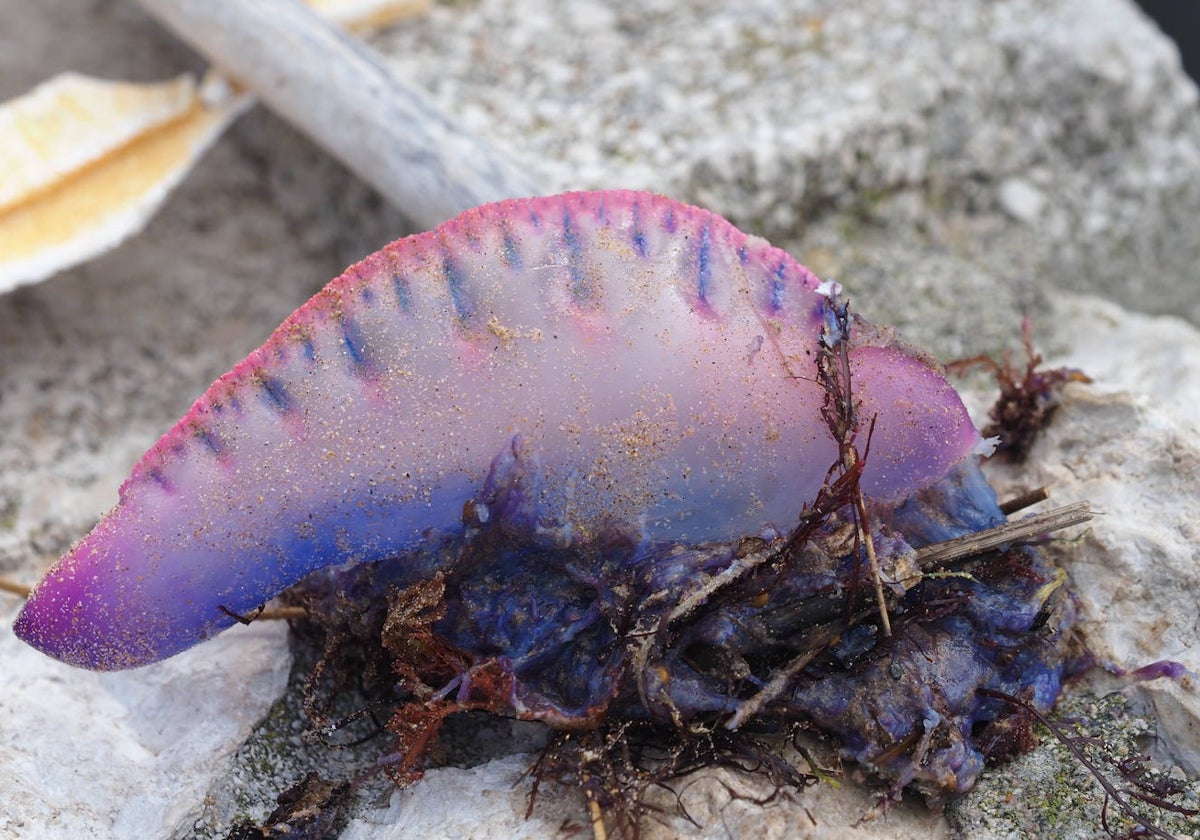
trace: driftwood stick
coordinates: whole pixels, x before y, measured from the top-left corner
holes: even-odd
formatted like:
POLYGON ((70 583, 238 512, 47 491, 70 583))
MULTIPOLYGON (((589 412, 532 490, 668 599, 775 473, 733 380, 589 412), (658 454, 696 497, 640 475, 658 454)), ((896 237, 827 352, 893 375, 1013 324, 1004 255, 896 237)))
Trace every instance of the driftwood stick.
POLYGON ((0 591, 8 592, 23 598, 28 598, 31 592, 32 588, 28 586, 14 582, 4 578, 0 578, 0 591))
POLYGON ((1031 506, 1049 498, 1049 490, 1045 487, 1040 487, 999 504, 1000 511, 1007 516, 1031 506))
POLYGON ((1009 543, 1025 541, 1090 520, 1093 515, 1089 502, 1078 502, 992 528, 921 548, 916 551, 916 561, 922 569, 930 569, 954 560, 988 551, 1009 543))
POLYGON ((499 199, 535 195, 541 191, 496 150, 440 111, 428 96, 396 79, 376 54, 360 42, 322 20, 316 13, 295 0, 138 0, 153 16, 261 98, 269 107, 347 165, 418 225, 430 228, 472 206, 499 199))

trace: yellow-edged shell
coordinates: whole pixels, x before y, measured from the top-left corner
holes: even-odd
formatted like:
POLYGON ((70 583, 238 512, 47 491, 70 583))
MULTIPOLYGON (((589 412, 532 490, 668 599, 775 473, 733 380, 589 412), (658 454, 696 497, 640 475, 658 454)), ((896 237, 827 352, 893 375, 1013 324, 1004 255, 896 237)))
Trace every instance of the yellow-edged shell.
POLYGON ((41 279, 62 268, 94 256, 139 230, 171 189, 249 100, 244 95, 202 96, 193 78, 186 76, 167 82, 146 84, 101 80, 70 73, 53 78, 29 93, 0 107, 0 292, 41 279))

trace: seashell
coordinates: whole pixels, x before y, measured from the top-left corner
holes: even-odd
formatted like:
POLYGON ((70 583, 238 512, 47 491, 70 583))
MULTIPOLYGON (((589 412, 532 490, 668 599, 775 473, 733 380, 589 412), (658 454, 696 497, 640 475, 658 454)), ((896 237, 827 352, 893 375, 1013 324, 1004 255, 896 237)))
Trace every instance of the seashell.
POLYGON ((250 100, 210 84, 202 91, 189 75, 168 82, 145 84, 100 80, 68 72, 47 81, 29 93, 0 106, 0 292, 40 280, 61 269, 96 256, 141 229, 167 195, 250 100))
MULTIPOLYGON (((80 667, 108 670, 151 664, 209 638, 304 576, 333 564, 367 563, 399 555, 434 534, 461 531, 464 505, 477 497, 497 456, 517 450, 538 472, 535 509, 582 542, 618 521, 655 542, 727 541, 790 525, 821 488, 838 450, 821 415, 825 394, 815 379, 815 359, 831 304, 817 278, 788 255, 708 212, 641 192, 599 192, 500 202, 467 212, 434 230, 397 241, 350 268, 287 319, 262 346, 213 384, 135 467, 116 508, 52 567, 35 589, 14 626, 19 637, 55 658, 80 667)), ((895 508, 973 460, 983 443, 958 396, 933 363, 886 331, 856 322, 848 355, 860 415, 875 422, 861 488, 871 505, 895 508)))
POLYGON ((366 31, 385 27, 401 20, 427 13, 431 4, 429 0, 306 0, 306 4, 324 18, 342 27, 355 32, 366 31))
POLYGON ((0 211, 42 192, 67 175, 94 163, 146 132, 181 117, 192 107, 196 96, 194 80, 188 75, 167 82, 141 85, 95 79, 66 72, 42 84, 28 94, 6 103, 0 114, 0 211))
MULTIPOLYGON (((169 81, 145 84, 97 79, 70 72, 56 76, 24 95, 0 105, 0 293, 42 280, 58 271, 93 258, 139 232, 166 198, 234 119, 253 104, 253 98, 217 73, 211 71, 200 85, 189 75, 169 81)), ((354 32, 371 30, 426 11, 429 0, 312 0, 313 9, 331 22, 354 32)))

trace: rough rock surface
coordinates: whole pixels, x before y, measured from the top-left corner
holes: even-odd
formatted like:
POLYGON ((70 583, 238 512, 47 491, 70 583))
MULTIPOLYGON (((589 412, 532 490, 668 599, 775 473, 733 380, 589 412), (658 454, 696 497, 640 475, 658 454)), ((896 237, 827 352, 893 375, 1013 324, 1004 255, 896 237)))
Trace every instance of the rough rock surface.
POLYGON ((1083 628, 1093 653, 1102 661, 1129 671, 1165 658, 1183 663, 1191 675, 1180 680, 1158 679, 1138 685, 1135 692, 1153 707, 1165 750, 1188 774, 1200 775, 1200 626, 1196 582, 1200 573, 1200 331, 1171 317, 1149 318, 1094 299, 1067 296, 1055 306, 1061 328, 1075 337, 1063 362, 1084 369, 1097 381, 1091 386, 1070 386, 1054 421, 1021 468, 999 467, 990 475, 1001 493, 1047 485, 1060 500, 1088 499, 1100 512, 1080 541, 1047 547, 1070 572, 1073 585, 1085 605, 1083 628))
MULTIPOLYGON (((654 803, 665 810, 661 821, 648 821, 643 833, 644 840, 672 840, 676 838, 785 837, 803 840, 865 840, 882 836, 894 840, 942 840, 951 836, 944 819, 912 803, 899 806, 887 816, 858 826, 858 819, 871 812, 875 802, 866 790, 852 785, 840 790, 827 786, 810 789, 795 798, 783 797, 762 804, 775 791, 767 785, 726 770, 707 772, 674 785, 694 823, 673 815, 674 797, 664 792, 654 803), (732 800, 731 790, 745 799, 732 800)), ((514 755, 471 769, 447 768, 434 772, 418 787, 393 793, 386 808, 364 813, 352 821, 339 840, 403 840, 410 837, 459 837, 477 840, 500 836, 517 840, 541 840, 548 837, 588 836, 587 811, 581 797, 550 794, 541 799, 530 819, 525 819, 526 798, 520 781, 534 755, 514 755), (478 804, 469 814, 456 805, 469 798, 478 804)))
POLYGON ((400 75, 422 86, 474 128, 493 137, 552 189, 619 187, 652 189, 721 210, 731 221, 790 248, 819 274, 837 276, 858 293, 863 310, 882 321, 950 336, 937 349, 952 355, 961 347, 998 347, 1012 327, 996 314, 1031 305, 1052 289, 1096 290, 1138 310, 1200 316, 1193 275, 1200 247, 1200 124, 1196 88, 1181 72, 1175 47, 1126 0, 1009 0, 999 3, 805 0, 745 2, 649 0, 575 3, 568 21, 542 0, 482 0, 436 7, 429 17, 376 39, 400 75))
MULTIPOLYGON (((0 658, 6 672, 0 702, 0 775, 5 805, 0 814, 0 837, 164 837, 191 821, 213 778, 225 771, 229 750, 245 739, 285 686, 290 663, 283 627, 262 624, 171 660, 160 668, 119 675, 82 673, 47 660, 6 631, 0 638, 0 658)), ((7 604, 2 618, 9 627, 16 610, 7 604)))
MULTIPOLYGON (((537 0, 448 3, 376 40, 398 71, 520 158, 551 187, 645 187, 703 204, 790 249, 820 273, 843 280, 860 310, 948 358, 1015 345, 1020 313, 1032 314, 1040 341, 1099 380, 1089 389, 1073 388, 1026 471, 995 473, 1007 487, 1049 484, 1059 502, 1087 498, 1108 511, 1076 545, 1058 545, 1082 595, 1089 637, 1099 654, 1128 669, 1168 656, 1199 672, 1196 614, 1200 339, 1184 321, 1139 316, 1092 298, 1067 298, 1062 289, 1099 291, 1141 311, 1174 312, 1199 322, 1200 112, 1172 48, 1125 0, 727 3, 655 1, 578 4, 568 22, 537 0)), ((399 216, 290 130, 259 110, 234 127, 142 236, 89 265, 0 299, 0 573, 28 582, 111 505, 132 463, 207 385, 344 265, 406 231, 399 216)), ((8 632, 17 604, 0 599, 0 835, 20 837, 191 837, 198 816, 203 836, 221 836, 239 810, 261 818, 290 779, 288 763, 298 741, 284 702, 239 746, 282 689, 288 651, 279 627, 232 632, 218 642, 144 672, 99 676, 63 668, 22 647, 8 632)), ((164 78, 202 64, 128 3, 0 0, 0 97, 7 98, 64 69, 135 79, 164 78)), ((584 826, 582 803, 555 793, 523 824, 526 788, 511 785, 525 759, 510 755, 475 768, 439 768, 412 790, 365 802, 343 836, 494 836, 495 829, 544 837, 584 826)), ((673 821, 667 829, 702 836, 841 836, 872 804, 861 789, 822 790, 760 809, 729 800, 711 779, 690 784, 687 805, 703 827, 673 821)), ((1159 679, 1136 690, 1160 730, 1159 755, 1194 774, 1200 767, 1196 688, 1159 679)), ((951 837, 945 819, 910 804, 861 827, 862 837, 951 837)), ((1099 835, 1093 812, 1063 836, 1099 835)), ((961 820, 973 837, 1019 836, 961 820)))

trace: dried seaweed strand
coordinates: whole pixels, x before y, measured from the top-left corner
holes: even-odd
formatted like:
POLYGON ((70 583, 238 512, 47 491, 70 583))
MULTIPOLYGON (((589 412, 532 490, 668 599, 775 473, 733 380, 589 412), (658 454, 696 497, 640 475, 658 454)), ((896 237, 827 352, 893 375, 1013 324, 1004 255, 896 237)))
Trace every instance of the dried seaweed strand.
MULTIPOLYGON (((875 421, 872 417, 867 434, 866 453, 860 456, 856 443, 860 428, 856 402, 853 396, 849 350, 851 319, 848 300, 843 299, 835 283, 827 296, 830 319, 823 328, 817 361, 817 377, 825 392, 825 401, 821 413, 839 448, 839 459, 830 472, 850 473, 867 458, 875 421)), ((878 559, 872 535, 865 499, 856 481, 853 490, 852 510, 859 543, 864 547, 868 560, 882 631, 885 637, 890 637, 892 632, 878 559)))
POLYGON ((581 778, 581 786, 584 792, 588 807, 590 824, 594 840, 607 840, 607 830, 602 809, 593 791, 589 785, 589 776, 588 772, 583 772, 581 778))
POLYGON ((1039 369, 1044 359, 1033 347, 1031 320, 1027 317, 1022 320, 1022 342, 1026 360, 1024 368, 1013 361, 1011 352, 1005 350, 1001 361, 982 355, 951 362, 946 366, 948 371, 962 375, 974 367, 981 367, 995 377, 1000 393, 989 413, 990 423, 983 431, 984 436, 1001 438, 996 454, 1018 463, 1023 462, 1058 407, 1062 390, 1069 383, 1090 383, 1092 379, 1080 370, 1064 367, 1045 370, 1039 369))
POLYGON ((660 622, 669 625, 680 619, 688 616, 708 601, 710 597, 776 557, 775 552, 756 552, 737 559, 720 572, 706 579, 684 596, 660 622))
POLYGON ((1002 692, 980 687, 979 694, 1007 702, 1017 707, 1043 725, 1092 775, 1105 792, 1105 809, 1109 801, 1115 802, 1121 811, 1140 826, 1139 836, 1146 835, 1173 840, 1172 835, 1151 824, 1134 809, 1125 798, 1127 794, 1161 808, 1190 816, 1197 814, 1194 809, 1182 808, 1154 797, 1147 798, 1134 791, 1122 791, 1114 785, 1096 763, 1091 760, 1080 746, 1080 742, 1089 740, 1070 735, 1057 723, 1025 700, 1002 692))
POLYGON ((888 638, 893 634, 882 581, 882 575, 870 530, 864 523, 868 522, 865 502, 861 490, 857 490, 855 499, 856 521, 860 539, 865 546, 869 564, 871 570, 876 600, 878 607, 883 635, 888 638))
POLYGON ((807 636, 812 646, 793 660, 785 667, 777 670, 767 684, 757 693, 740 704, 735 712, 725 724, 727 730, 736 731, 749 719, 758 714, 765 705, 780 696, 792 682, 795 677, 845 629, 841 624, 826 626, 813 631, 807 636))
MULTIPOLYGON (((776 557, 775 552, 756 552, 736 560, 719 573, 705 580, 687 594, 665 615, 659 618, 651 628, 640 628, 633 635, 640 637, 631 655, 631 673, 645 675, 652 652, 662 646, 662 638, 672 623, 691 614, 701 607, 715 593, 742 578, 746 573, 776 557)), ((653 708, 646 692, 646 681, 639 678, 636 682, 640 700, 645 708, 653 708)), ((682 728, 683 722, 678 718, 675 723, 682 728)))

